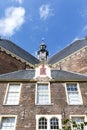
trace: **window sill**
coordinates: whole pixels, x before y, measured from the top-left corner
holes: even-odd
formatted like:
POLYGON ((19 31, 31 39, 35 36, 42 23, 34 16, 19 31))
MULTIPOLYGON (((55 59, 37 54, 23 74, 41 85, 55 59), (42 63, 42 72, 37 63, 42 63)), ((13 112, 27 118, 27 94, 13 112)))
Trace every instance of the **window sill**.
POLYGON ((67 104, 70 106, 82 106, 84 104, 67 104))
POLYGON ((36 104, 34 105, 41 106, 50 106, 54 104, 52 103, 48 103, 50 104, 36 104))
POLYGON ((3 104, 3 106, 19 106, 19 104, 3 104))

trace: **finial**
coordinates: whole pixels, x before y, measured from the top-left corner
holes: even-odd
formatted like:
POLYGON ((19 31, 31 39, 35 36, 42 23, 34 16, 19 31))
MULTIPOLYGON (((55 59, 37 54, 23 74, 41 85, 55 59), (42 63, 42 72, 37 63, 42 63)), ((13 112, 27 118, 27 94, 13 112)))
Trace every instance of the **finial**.
POLYGON ((43 36, 41 43, 41 45, 45 44, 45 38, 43 36))
POLYGON ((46 41, 45 40, 44 36, 42 39, 42 42, 46 41))

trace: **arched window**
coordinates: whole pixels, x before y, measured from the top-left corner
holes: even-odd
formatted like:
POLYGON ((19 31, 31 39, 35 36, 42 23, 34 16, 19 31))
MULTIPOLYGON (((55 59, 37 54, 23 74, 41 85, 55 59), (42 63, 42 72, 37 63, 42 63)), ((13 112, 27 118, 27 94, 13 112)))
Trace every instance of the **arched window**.
POLYGON ((53 130, 58 130, 59 128, 59 126, 58 119, 54 117, 55 118, 51 118, 50 121, 50 129, 53 130))
POLYGON ((47 119, 43 117, 39 119, 39 123, 38 128, 41 129, 47 129, 47 119))

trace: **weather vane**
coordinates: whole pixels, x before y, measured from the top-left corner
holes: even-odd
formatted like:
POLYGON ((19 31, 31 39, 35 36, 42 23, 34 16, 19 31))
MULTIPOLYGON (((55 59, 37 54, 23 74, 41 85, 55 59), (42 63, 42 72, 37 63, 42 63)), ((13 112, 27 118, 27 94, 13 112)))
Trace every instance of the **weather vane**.
POLYGON ((42 42, 46 41, 45 40, 44 36, 42 39, 42 42))

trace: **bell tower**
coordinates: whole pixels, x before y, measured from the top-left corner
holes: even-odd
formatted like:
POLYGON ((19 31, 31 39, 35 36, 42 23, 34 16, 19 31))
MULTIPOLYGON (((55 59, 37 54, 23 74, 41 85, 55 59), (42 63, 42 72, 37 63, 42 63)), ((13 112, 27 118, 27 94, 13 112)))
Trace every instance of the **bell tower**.
POLYGON ((49 55, 48 51, 46 50, 46 46, 43 40, 42 41, 42 42, 40 46, 40 50, 36 53, 38 53, 38 57, 40 61, 46 61, 47 59, 48 54, 49 55))

